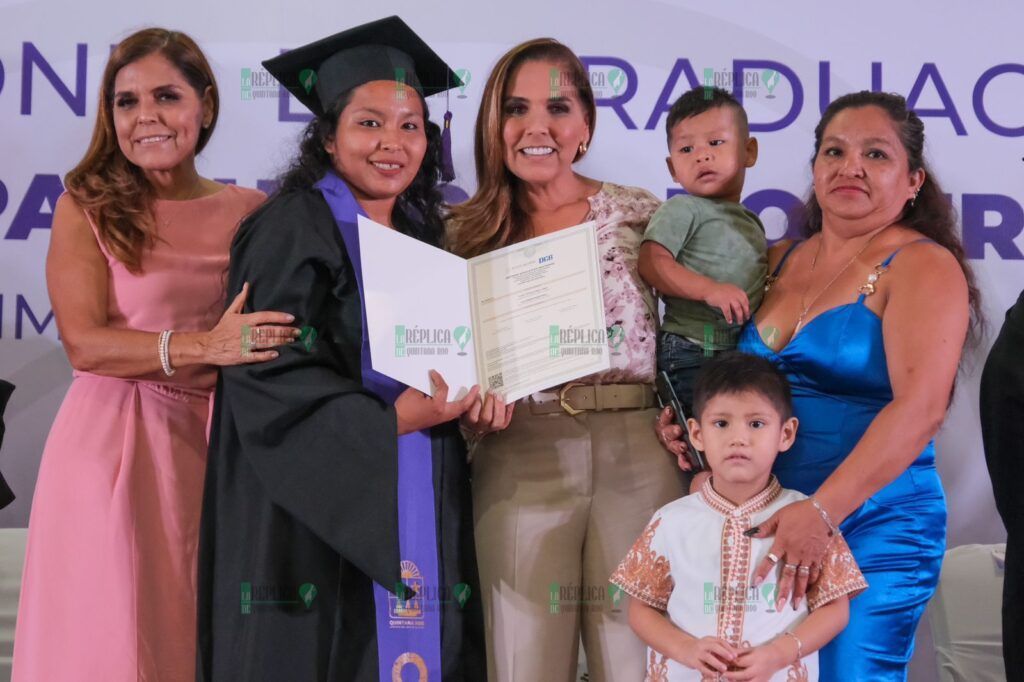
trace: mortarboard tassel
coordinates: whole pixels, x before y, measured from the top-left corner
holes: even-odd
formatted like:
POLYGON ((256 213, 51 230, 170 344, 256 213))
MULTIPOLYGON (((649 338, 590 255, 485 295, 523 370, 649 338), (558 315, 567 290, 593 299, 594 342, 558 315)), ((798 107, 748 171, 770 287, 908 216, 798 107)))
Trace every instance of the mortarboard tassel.
POLYGON ((455 174, 452 156, 450 127, 451 127, 452 114, 449 109, 444 115, 444 123, 441 138, 441 177, 444 182, 452 182, 455 178, 455 174))

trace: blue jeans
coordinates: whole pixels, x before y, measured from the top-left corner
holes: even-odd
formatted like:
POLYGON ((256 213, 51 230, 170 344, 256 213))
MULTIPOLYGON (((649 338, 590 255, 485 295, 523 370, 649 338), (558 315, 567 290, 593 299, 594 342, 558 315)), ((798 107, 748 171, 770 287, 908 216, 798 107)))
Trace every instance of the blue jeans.
POLYGON ((712 356, 707 355, 703 346, 693 342, 684 337, 668 332, 661 332, 658 337, 657 350, 657 371, 665 371, 688 417, 693 415, 692 404, 696 378, 704 362, 712 356))

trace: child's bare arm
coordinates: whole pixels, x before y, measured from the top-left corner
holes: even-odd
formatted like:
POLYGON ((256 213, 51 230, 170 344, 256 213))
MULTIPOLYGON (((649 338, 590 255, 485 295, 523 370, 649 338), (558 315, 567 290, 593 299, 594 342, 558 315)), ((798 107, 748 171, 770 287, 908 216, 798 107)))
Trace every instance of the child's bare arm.
POLYGON ((680 264, 669 250, 659 243, 652 241, 646 241, 641 245, 638 266, 642 278, 659 292, 665 295, 692 300, 702 300, 708 289, 718 283, 714 280, 692 271, 680 264))
POLYGON ((728 668, 728 663, 736 657, 737 650, 726 642, 715 637, 706 637, 698 639, 678 628, 666 617, 665 613, 633 597, 630 601, 628 616, 631 628, 647 645, 662 654, 686 666, 706 674, 725 672, 728 668))
MULTIPOLYGON (((778 671, 792 664, 797 660, 798 652, 797 641, 793 637, 783 634, 764 644, 742 652, 737 656, 736 665, 740 670, 727 673, 725 679, 746 682, 765 680, 778 671)), ((844 629, 849 619, 849 597, 844 595, 810 613, 806 619, 791 630, 800 641, 799 655, 805 656, 822 648, 844 629)))
POLYGON ((721 310, 727 322, 744 322, 749 316, 749 299, 745 292, 734 284, 722 283, 690 270, 678 262, 671 252, 659 243, 652 241, 646 241, 641 245, 638 266, 641 277, 663 295, 691 300, 702 301, 721 310))

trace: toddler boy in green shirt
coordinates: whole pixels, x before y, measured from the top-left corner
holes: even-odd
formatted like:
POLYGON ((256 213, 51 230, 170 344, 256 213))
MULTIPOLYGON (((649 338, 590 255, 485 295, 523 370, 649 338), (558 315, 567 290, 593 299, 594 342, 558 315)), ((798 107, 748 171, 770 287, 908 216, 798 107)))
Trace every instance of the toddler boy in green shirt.
POLYGON ((658 340, 657 362, 659 371, 666 371, 685 410, 690 414, 695 378, 703 362, 716 352, 735 348, 741 327, 761 303, 767 272, 767 246, 764 228, 757 215, 739 204, 746 169, 755 165, 758 150, 757 139, 750 137, 746 112, 731 94, 719 88, 697 87, 682 95, 671 107, 666 125, 670 153, 666 160, 670 174, 688 192, 665 201, 652 217, 645 232, 639 258, 640 275, 664 297, 665 314, 658 340))

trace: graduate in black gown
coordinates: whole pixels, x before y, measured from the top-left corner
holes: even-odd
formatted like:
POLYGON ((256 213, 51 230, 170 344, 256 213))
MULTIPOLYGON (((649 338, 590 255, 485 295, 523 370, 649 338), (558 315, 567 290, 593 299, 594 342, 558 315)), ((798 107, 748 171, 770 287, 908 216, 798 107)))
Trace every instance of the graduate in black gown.
POLYGON ((250 283, 249 307, 290 312, 304 335, 268 363, 225 368, 217 385, 200 538, 197 679, 202 681, 485 680, 482 614, 472 533, 473 524, 466 453, 455 419, 468 410, 479 415, 482 406, 475 389, 462 400, 447 402, 442 377, 432 376, 437 390, 432 398, 373 372, 363 335, 365 322, 355 217, 360 214, 424 241, 440 244, 442 232, 438 179, 440 130, 427 119, 425 96, 459 84, 453 73, 399 18, 395 17, 353 29, 273 58, 263 64, 317 116, 305 131, 298 156, 269 202, 243 222, 232 247, 228 292, 250 283))
MULTIPOLYGON (((2 445, 5 429, 3 418, 4 411, 11 395, 14 389, 14 385, 4 380, 0 380, 0 447, 2 445)), ((4 508, 14 500, 15 496, 9 487, 1 472, 0 475, 0 509, 4 508)))
POLYGON ((1003 654, 1007 681, 1014 682, 1024 679, 1024 530, 1024 501, 1020 489, 1024 474, 1024 356, 1024 290, 1015 304, 1008 310, 1004 323, 986 361, 980 384, 980 419, 986 459, 992 483, 996 506, 1007 530, 1002 615, 1003 654))

